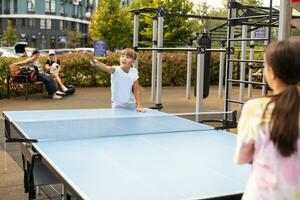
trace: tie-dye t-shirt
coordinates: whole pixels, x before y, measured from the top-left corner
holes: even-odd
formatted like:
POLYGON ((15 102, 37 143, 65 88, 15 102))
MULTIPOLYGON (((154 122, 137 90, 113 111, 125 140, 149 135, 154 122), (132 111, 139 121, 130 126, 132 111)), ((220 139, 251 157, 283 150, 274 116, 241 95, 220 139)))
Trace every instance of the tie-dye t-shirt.
MULTIPOLYGON (((297 147, 298 151, 288 157, 283 157, 276 148, 270 138, 270 130, 269 123, 273 107, 271 104, 269 107, 264 118, 262 120, 263 113, 266 106, 270 99, 266 97, 250 100, 244 105, 238 126, 238 139, 235 157, 236 164, 252 163, 252 170, 244 193, 243 200, 300 200, 300 137, 298 138, 297 147)), ((299 129, 299 135, 300 133, 300 127, 299 129)))

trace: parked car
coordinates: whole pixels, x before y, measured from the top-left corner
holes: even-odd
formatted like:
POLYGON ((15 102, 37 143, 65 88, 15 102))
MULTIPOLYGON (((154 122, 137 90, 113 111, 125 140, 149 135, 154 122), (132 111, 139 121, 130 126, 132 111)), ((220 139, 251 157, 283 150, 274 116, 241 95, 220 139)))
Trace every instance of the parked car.
POLYGON ((48 55, 50 49, 43 49, 39 50, 41 56, 44 56, 48 55))
POLYGON ((16 58, 20 57, 19 55, 15 53, 13 49, 10 49, 6 47, 0 47, 0 57, 11 57, 16 58))
POLYGON ((23 56, 25 52, 25 48, 26 48, 28 43, 26 42, 18 42, 12 47, 0 47, 0 56, 3 57, 18 57, 23 56))
POLYGON ((61 55, 70 54, 78 51, 74 50, 76 49, 68 48, 63 48, 61 49, 43 49, 39 50, 41 56, 42 55, 48 55, 49 51, 50 50, 54 50, 56 53, 56 55, 61 55))
POLYGON ((82 48, 75 48, 76 51, 84 53, 94 53, 94 48, 80 47, 82 48))

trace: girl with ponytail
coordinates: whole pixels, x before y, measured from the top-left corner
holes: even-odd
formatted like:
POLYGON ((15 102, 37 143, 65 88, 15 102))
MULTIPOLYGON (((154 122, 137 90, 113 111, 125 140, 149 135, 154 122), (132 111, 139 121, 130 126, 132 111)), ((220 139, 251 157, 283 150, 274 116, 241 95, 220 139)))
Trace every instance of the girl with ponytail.
POLYGON ((252 171, 249 179, 248 184, 243 196, 243 200, 257 200, 270 199, 279 200, 283 199, 292 200, 300 200, 300 91, 299 87, 300 79, 300 41, 287 40, 269 44, 266 49, 264 57, 264 76, 269 86, 274 91, 271 95, 250 100, 244 105, 238 126, 238 139, 235 157, 235 162, 239 164, 252 163, 252 171))

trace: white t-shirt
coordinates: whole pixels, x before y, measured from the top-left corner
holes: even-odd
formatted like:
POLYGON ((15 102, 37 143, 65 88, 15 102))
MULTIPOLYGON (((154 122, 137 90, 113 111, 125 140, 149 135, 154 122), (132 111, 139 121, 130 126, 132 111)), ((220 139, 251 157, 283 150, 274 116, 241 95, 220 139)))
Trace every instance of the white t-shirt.
POLYGON ((44 72, 41 66, 40 65, 39 61, 37 60, 39 59, 36 60, 29 64, 29 66, 33 68, 36 67, 37 67, 40 74, 44 74, 44 72))
POLYGON ((115 108, 135 108, 135 105, 136 101, 133 92, 133 88, 132 90, 135 81, 139 78, 137 69, 132 67, 129 69, 128 73, 124 72, 123 69, 122 70, 120 66, 115 66, 115 71, 111 75, 111 93, 112 107, 115 108))

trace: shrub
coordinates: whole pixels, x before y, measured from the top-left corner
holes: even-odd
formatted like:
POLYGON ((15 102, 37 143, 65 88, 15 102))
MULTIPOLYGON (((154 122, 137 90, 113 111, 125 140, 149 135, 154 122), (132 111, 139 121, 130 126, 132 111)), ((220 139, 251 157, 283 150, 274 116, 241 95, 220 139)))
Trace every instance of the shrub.
MULTIPOLYGON (((91 66, 90 61, 93 55, 78 53, 71 54, 59 56, 63 68, 61 72, 65 75, 65 84, 71 84, 77 87, 97 87, 101 86, 106 87, 110 85, 110 75, 98 69, 91 66)), ((162 84, 165 86, 183 86, 186 84, 187 62, 187 53, 181 53, 163 53, 163 71, 162 84)), ((152 58, 152 52, 139 52, 139 81, 142 86, 151 86, 152 58)), ((21 59, 11 58, 0 58, 0 81, 1 85, 0 90, 0 98, 5 97, 5 84, 6 78, 9 72, 8 65, 21 59)), ((212 53, 210 71, 210 84, 218 84, 219 70, 219 53, 212 53)), ((101 60, 108 65, 118 65, 119 61, 120 53, 110 52, 106 58, 107 59, 101 60)), ((195 83, 196 65, 196 55, 193 53, 192 62, 192 83, 195 83)), ((239 79, 239 70, 238 63, 234 63, 233 74, 233 79, 239 79)), ((47 56, 45 56, 40 58, 40 63, 43 64, 46 62, 47 56)), ((256 55, 256 59, 261 59, 263 55, 256 55)), ((12 93, 12 96, 19 95, 12 93)), ((256 78, 255 81, 261 81, 256 78)))

